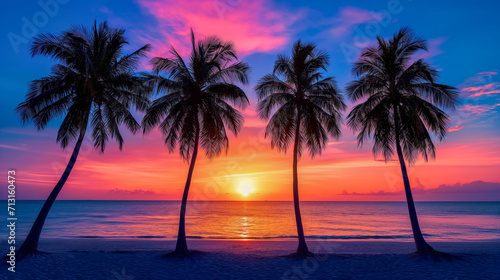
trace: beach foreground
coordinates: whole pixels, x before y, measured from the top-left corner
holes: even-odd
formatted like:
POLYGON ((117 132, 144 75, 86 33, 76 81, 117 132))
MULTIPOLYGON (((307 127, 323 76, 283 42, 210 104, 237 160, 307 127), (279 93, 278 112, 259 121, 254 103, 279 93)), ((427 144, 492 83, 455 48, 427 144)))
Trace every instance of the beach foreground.
POLYGON ((156 240, 106 239, 42 239, 40 245, 40 250, 52 253, 16 263, 16 273, 8 272, 5 265, 0 274, 1 279, 451 279, 500 279, 500 241, 464 242, 431 242, 435 249, 460 256, 461 260, 435 262, 410 256, 414 248, 412 242, 372 241, 308 241, 310 249, 317 254, 310 259, 300 260, 282 257, 295 251, 296 241, 274 240, 263 241, 209 240, 189 240, 190 249, 202 251, 191 258, 183 260, 161 257, 166 253, 174 249, 175 241, 156 240))

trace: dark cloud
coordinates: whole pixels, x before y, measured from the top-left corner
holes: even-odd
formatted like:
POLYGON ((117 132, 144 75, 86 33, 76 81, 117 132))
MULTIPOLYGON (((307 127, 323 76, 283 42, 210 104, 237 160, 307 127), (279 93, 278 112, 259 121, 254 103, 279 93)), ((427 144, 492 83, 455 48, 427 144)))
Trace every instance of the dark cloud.
MULTIPOLYGON (((459 183, 452 185, 444 184, 432 189, 426 189, 417 178, 417 185, 412 191, 416 199, 420 200, 457 201, 500 201, 500 183, 496 182, 473 181, 473 182, 461 184, 459 183)), ((383 191, 363 193, 344 191, 338 195, 350 195, 373 196, 402 196, 404 191, 390 192, 383 191)))
POLYGON ((116 188, 111 190, 110 190, 106 193, 107 195, 118 196, 140 197, 143 196, 153 196, 159 194, 155 192, 150 190, 148 190, 136 189, 132 191, 130 190, 125 190, 116 188))
POLYGON ((375 195, 398 195, 402 192, 388 192, 384 191, 372 192, 366 193, 352 192, 348 192, 344 190, 343 192, 338 195, 362 195, 366 196, 375 195))

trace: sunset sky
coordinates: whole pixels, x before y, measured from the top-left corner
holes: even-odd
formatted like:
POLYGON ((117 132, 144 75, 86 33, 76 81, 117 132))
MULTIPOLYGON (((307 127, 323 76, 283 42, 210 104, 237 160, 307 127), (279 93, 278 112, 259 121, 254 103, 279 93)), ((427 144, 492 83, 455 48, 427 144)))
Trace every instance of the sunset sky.
MULTIPOLYGON (((260 1, 225 0, 205 1, 171 1, 149 0, 125 1, 100 1, 42 0, 20 5, 13 1, 5 4, 6 16, 0 18, 2 38, 1 44, 0 87, 2 98, 0 105, 0 172, 16 169, 18 199, 45 199, 62 173, 74 146, 63 151, 55 140, 60 120, 53 121, 46 130, 38 132, 31 123, 23 127, 14 109, 24 98, 29 80, 48 75, 54 62, 44 57, 31 58, 28 45, 36 32, 59 33, 74 24, 90 25, 95 21, 108 21, 112 27, 124 28, 130 43, 126 51, 131 51, 148 42, 154 47, 149 57, 166 55, 171 44, 184 55, 188 53, 189 31, 192 27, 197 36, 215 35, 234 42, 241 59, 252 67, 250 84, 244 87, 252 105, 244 111, 245 126, 237 138, 231 136, 229 152, 211 161, 201 156, 196 162, 190 200, 292 200, 292 155, 273 151, 264 135, 265 122, 258 118, 255 111, 256 97, 252 89, 259 77, 271 72, 277 54, 289 52, 292 44, 298 39, 316 44, 330 54, 329 76, 335 76, 341 90, 352 78, 350 67, 362 48, 374 44, 377 35, 387 38, 404 26, 411 26, 416 33, 428 40, 429 52, 417 55, 441 70, 439 82, 460 88, 461 104, 456 111, 450 112, 451 122, 446 142, 437 143, 437 158, 428 162, 420 160, 408 170, 416 200, 500 200, 500 72, 498 12, 500 5, 497 1, 485 1, 480 5, 470 1, 454 1, 452 5, 437 1, 260 1)), ((103 155, 95 151, 89 138, 85 141, 74 169, 58 199, 154 199, 177 200, 181 198, 188 166, 177 153, 169 154, 159 132, 132 135, 124 129, 125 143, 121 153, 116 143, 110 142, 103 155)), ((338 141, 332 140, 322 155, 312 159, 305 154, 299 162, 299 183, 302 200, 404 200, 400 169, 397 163, 374 159, 369 141, 360 149, 352 131, 343 125, 343 137, 338 141)), ((146 59, 139 70, 148 71, 146 59)))

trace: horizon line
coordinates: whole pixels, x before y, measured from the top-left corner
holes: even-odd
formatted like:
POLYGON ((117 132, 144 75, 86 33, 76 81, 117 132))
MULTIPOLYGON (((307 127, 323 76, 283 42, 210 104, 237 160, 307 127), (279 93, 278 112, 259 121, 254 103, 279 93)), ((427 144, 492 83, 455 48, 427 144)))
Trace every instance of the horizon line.
MULTIPOLYGON (((137 199, 82 199, 59 199, 55 201, 150 201, 173 202, 181 202, 181 200, 159 200, 137 199)), ((250 202, 293 202, 293 200, 202 200, 192 201, 188 200, 188 202, 250 202)), ((364 201, 348 200, 305 200, 299 202, 406 202, 406 200, 368 200, 364 201)), ((417 202, 500 202, 500 200, 439 200, 425 200, 421 201, 414 201, 417 202)), ((47 199, 16 199, 16 201, 44 201, 47 199)))

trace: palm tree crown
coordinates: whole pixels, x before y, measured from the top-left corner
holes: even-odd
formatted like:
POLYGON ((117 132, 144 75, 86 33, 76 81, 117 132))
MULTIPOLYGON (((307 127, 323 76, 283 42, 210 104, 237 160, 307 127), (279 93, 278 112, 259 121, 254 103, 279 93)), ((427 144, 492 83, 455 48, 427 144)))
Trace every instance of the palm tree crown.
POLYGON ((92 137, 95 147, 103 151, 109 138, 115 138, 122 149, 123 139, 119 130, 119 125, 123 123, 134 133, 141 127, 129 110, 130 105, 134 105, 139 109, 143 110, 148 106, 148 99, 140 93, 142 80, 132 73, 141 57, 149 48, 148 44, 131 53, 123 56, 123 47, 128 44, 124 34, 125 30, 110 28, 106 22, 97 25, 95 22, 91 29, 83 26, 75 27, 59 35, 42 34, 35 37, 31 50, 32 55, 45 55, 55 59, 59 62, 52 67, 52 75, 31 81, 25 101, 20 104, 17 109, 23 122, 33 121, 38 129, 44 129, 49 121, 65 114, 64 118, 58 132, 57 140, 64 148, 81 133, 86 130, 89 119, 92 129, 92 137))
POLYGON ((454 109, 457 103, 458 93, 454 87, 436 83, 438 72, 431 66, 421 59, 412 62, 412 57, 418 50, 427 50, 426 41, 414 35, 411 29, 403 28, 388 41, 377 36, 378 46, 366 49, 353 67, 353 74, 359 78, 348 84, 346 90, 349 98, 354 102, 364 98, 366 101, 354 107, 348 117, 348 124, 354 131, 359 131, 358 140, 360 146, 366 138, 373 134, 374 141, 373 152, 375 156, 382 155, 386 161, 393 159, 396 137, 399 139, 405 158, 413 164, 420 154, 426 160, 435 157, 435 147, 428 131, 433 132, 440 140, 444 139, 448 126, 448 115, 437 106, 454 109))
POLYGON ((244 121, 242 115, 228 103, 243 109, 250 103, 243 90, 232 83, 236 81, 247 84, 249 68, 246 63, 237 61, 237 57, 232 43, 223 41, 217 37, 209 37, 196 43, 193 32, 191 33, 192 51, 187 64, 176 50, 172 47, 170 51, 171 57, 165 58, 157 57, 152 60, 154 75, 148 75, 150 85, 161 91, 169 93, 153 101, 143 120, 144 131, 148 131, 157 124, 165 137, 165 143, 172 153, 178 144, 181 157, 188 160, 192 154, 197 135, 199 135, 201 146, 209 158, 215 157, 228 148, 228 138, 226 132, 226 127, 236 135, 242 127, 244 121), (167 77, 159 76, 161 72, 168 73, 167 77))
POLYGON ((302 44, 300 40, 294 44, 291 57, 284 55, 279 55, 275 63, 273 73, 264 76, 255 88, 259 99, 258 110, 261 118, 269 120, 266 130, 266 136, 270 135, 272 147, 276 147, 281 151, 286 151, 294 139, 296 126, 300 126, 299 133, 298 154, 301 155, 305 146, 312 157, 320 153, 327 146, 329 135, 335 138, 340 137, 341 133, 339 126, 342 120, 340 111, 345 110, 346 106, 338 90, 333 77, 323 78, 322 70, 326 71, 328 64, 328 56, 325 52, 319 51, 313 44, 302 44))

